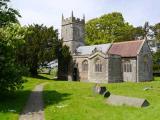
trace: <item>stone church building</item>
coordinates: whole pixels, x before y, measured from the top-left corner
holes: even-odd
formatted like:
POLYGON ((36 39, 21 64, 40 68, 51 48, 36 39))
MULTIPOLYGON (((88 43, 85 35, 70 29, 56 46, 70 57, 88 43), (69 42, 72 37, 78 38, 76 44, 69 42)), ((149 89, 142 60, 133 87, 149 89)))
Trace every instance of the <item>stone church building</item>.
POLYGON ((112 43, 103 44, 97 45, 85 46, 84 42, 85 36, 85 18, 81 19, 73 17, 73 12, 71 16, 72 17, 66 18, 62 17, 62 23, 61 36, 63 40, 63 44, 69 46, 70 50, 73 60, 67 75, 68 80, 83 81, 89 82, 106 83, 119 82, 128 81, 135 82, 148 81, 152 80, 153 77, 152 72, 152 55, 149 47, 146 40, 138 40, 122 42, 112 43))

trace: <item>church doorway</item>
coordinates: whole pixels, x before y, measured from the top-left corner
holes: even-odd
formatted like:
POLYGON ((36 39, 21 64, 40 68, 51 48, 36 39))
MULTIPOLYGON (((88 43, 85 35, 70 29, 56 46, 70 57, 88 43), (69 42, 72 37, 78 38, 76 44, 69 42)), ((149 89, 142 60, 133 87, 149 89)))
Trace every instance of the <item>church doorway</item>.
POLYGON ((78 79, 78 70, 79 69, 75 68, 73 70, 73 81, 77 81, 78 79))

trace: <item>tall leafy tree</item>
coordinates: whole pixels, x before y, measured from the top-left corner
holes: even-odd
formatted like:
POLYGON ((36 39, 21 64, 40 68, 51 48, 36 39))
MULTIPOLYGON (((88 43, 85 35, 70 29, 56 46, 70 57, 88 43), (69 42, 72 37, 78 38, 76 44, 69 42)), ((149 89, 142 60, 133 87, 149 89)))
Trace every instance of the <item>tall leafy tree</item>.
POLYGON ((157 51, 157 52, 153 54, 153 69, 156 73, 156 71, 159 72, 160 72, 160 50, 157 51))
POLYGON ((22 79, 22 71, 21 66, 18 65, 16 61, 16 55, 19 47, 24 44, 24 34, 26 30, 18 24, 9 24, 2 28, 0 28, 0 72, 0 93, 6 93, 14 91, 22 87, 23 80, 22 79))
POLYGON ((26 66, 27 67, 29 67, 29 70, 32 75, 35 76, 38 74, 37 71, 37 70, 39 66, 51 61, 55 59, 56 57, 56 49, 58 41, 58 31, 53 29, 53 27, 49 27, 49 28, 43 25, 39 25, 35 24, 36 25, 32 25, 28 26, 27 30, 28 30, 27 34, 25 36, 25 45, 23 45, 19 51, 18 59, 19 63, 20 63, 26 66))
POLYGON ((16 23, 18 23, 18 19, 16 18, 20 17, 21 17, 21 16, 17 10, 12 8, 8 6, 8 3, 11 1, 9 0, 0 0, 0 27, 7 25, 9 22, 16 23))
POLYGON ((160 42, 160 23, 155 24, 152 28, 153 30, 157 41, 160 42))
POLYGON ((153 40, 155 36, 154 35, 154 30, 153 26, 148 23, 150 22, 145 22, 144 26, 139 26, 134 28, 134 35, 135 39, 141 39, 139 40, 144 39, 149 40, 153 40))
MULTIPOLYGON (((153 54, 153 70, 159 72, 160 70, 160 50, 158 49, 156 53, 153 54)), ((159 45, 160 41, 160 23, 158 23, 152 26, 152 30, 154 31, 154 36, 159 47, 160 43, 159 45)))
POLYGON ((93 19, 87 22, 86 25, 86 41, 84 41, 88 44, 99 44, 103 43, 114 42, 130 40, 134 39, 134 27, 128 23, 124 21, 124 19, 121 13, 116 12, 112 12, 114 13, 106 14, 98 18, 93 19))
POLYGON ((71 64, 72 57, 70 51, 69 52, 69 47, 65 45, 63 47, 63 42, 61 39, 58 43, 58 46, 56 52, 57 50, 56 54, 57 52, 58 64, 58 79, 63 80, 67 80, 67 76, 68 76, 71 70, 72 66, 70 66, 71 64))
POLYGON ((134 33, 134 38, 137 39, 144 39, 146 35, 146 33, 143 27, 141 26, 136 27, 134 28, 134 32, 133 35, 134 33))

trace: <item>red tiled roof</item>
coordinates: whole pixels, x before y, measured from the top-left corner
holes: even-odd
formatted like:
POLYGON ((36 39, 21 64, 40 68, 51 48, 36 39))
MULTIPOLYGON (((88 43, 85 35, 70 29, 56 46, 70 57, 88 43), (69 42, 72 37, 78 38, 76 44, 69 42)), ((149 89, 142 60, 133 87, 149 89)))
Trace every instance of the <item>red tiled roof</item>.
POLYGON ((110 54, 115 54, 119 55, 123 57, 133 57, 137 56, 139 50, 144 42, 144 40, 135 40, 133 41, 129 41, 123 42, 113 43, 111 47, 108 52, 110 54))

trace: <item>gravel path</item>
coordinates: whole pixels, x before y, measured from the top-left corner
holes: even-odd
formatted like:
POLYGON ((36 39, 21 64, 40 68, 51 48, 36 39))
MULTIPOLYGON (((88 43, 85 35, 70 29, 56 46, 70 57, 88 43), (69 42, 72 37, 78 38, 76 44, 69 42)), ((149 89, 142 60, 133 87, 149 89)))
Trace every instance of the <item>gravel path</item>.
POLYGON ((37 85, 30 95, 30 96, 27 102, 25 107, 24 107, 23 111, 20 115, 19 120, 44 120, 44 112, 43 110, 44 106, 42 97, 43 85, 45 84, 39 84, 41 85, 37 85))

